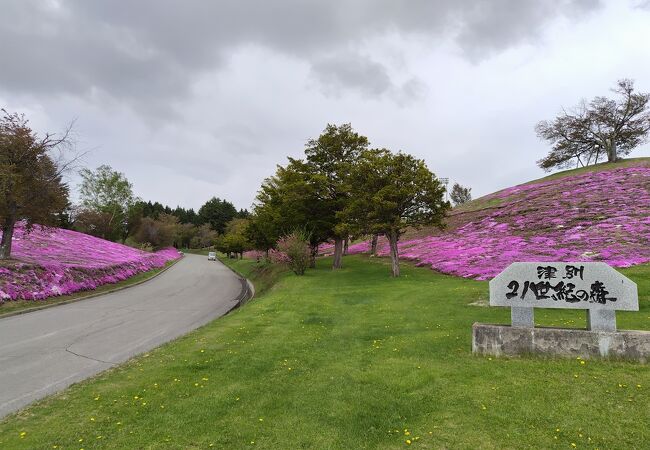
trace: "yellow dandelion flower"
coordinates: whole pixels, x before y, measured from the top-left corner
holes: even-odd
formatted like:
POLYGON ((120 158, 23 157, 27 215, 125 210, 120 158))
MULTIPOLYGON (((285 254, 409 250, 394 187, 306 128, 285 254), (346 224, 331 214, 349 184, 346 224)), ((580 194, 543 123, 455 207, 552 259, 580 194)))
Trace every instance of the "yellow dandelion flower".
POLYGON ((24 438, 25 437, 27 433, 23 431, 23 432, 20 433, 20 438, 24 438))
POLYGON ((408 439, 405 441, 407 445, 410 445, 411 444, 411 440, 409 439, 408 439))

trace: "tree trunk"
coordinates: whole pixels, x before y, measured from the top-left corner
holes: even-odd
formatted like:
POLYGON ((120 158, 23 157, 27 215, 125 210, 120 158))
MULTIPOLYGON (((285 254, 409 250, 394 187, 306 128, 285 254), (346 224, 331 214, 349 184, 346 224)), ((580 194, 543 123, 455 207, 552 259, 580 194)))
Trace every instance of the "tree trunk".
POLYGON ((339 238, 335 238, 334 252, 333 269, 340 269, 342 266, 343 240, 343 239, 339 238))
POLYGON ((609 144, 607 151, 608 151, 608 162, 617 162, 618 159, 617 155, 616 146, 616 142, 612 139, 609 144))
POLYGON ((379 234, 373 234, 372 237, 370 253, 372 257, 377 255, 378 235, 379 234))
POLYGON ((343 254, 344 256, 348 255, 349 241, 349 237, 346 237, 344 241, 343 254))
POLYGON ((310 245, 310 255, 309 268, 316 268, 316 260, 318 253, 318 245, 310 245))
POLYGON ((13 234, 16 221, 14 217, 6 217, 4 222, 2 226, 2 237, 0 243, 0 260, 9 259, 11 255, 13 234))
POLYGON ((390 251, 392 274, 393 277, 399 277, 400 275, 399 258, 397 245, 399 236, 397 232, 391 231, 388 235, 390 251))

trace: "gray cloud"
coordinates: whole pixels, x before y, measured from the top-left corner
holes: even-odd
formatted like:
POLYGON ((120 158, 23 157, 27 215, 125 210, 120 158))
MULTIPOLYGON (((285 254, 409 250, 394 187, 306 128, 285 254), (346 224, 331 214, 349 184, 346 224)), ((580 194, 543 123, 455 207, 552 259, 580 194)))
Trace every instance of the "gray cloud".
POLYGON ((444 33, 455 35, 458 44, 469 59, 478 60, 497 51, 534 38, 547 22, 561 15, 581 16, 598 7, 598 0, 500 0, 496 1, 414 0, 405 3, 388 0, 329 1, 281 0, 276 1, 250 0, 210 2, 198 0, 144 0, 120 4, 107 0, 90 1, 80 0, 62 1, 10 0, 4 2, 0 23, 0 58, 3 62, 0 81, 4 88, 38 94, 64 93, 79 96, 88 96, 100 93, 141 107, 144 103, 148 113, 162 114, 171 106, 164 102, 184 98, 196 73, 222 67, 237 48, 250 44, 260 45, 306 61, 326 90, 348 87, 369 94, 388 93, 392 83, 385 67, 378 61, 351 58, 349 49, 362 46, 369 39, 391 32, 406 36, 417 36, 433 39, 444 33), (367 76, 366 82, 360 82, 361 76, 367 76))
MULTIPOLYGON (((411 0, 399 3, 393 0, 280 0, 200 1, 142 0, 126 2, 71 0, 0 0, 0 106, 26 112, 37 131, 57 131, 76 116, 82 149, 94 149, 85 160, 90 168, 106 163, 127 174, 142 198, 197 207, 214 195, 230 199, 239 207, 249 207, 259 183, 289 156, 299 156, 307 139, 317 136, 327 123, 350 122, 376 146, 406 151, 424 159, 435 173, 469 185, 477 196, 543 175, 534 164, 549 148, 535 137, 533 126, 537 120, 552 118, 561 105, 574 105, 580 98, 606 94, 618 77, 636 78, 640 91, 650 90, 650 62, 637 56, 645 52, 644 42, 649 39, 648 14, 640 0, 599 2, 591 0, 411 0)), ((634 156, 650 155, 648 148, 635 151, 634 156)))
POLYGON ((342 53, 331 57, 327 57, 314 62, 312 66, 313 75, 320 83, 327 94, 339 95, 342 88, 348 88, 358 90, 363 94, 369 96, 376 96, 381 95, 392 89, 393 85, 385 67, 381 64, 361 55, 349 53, 342 53))

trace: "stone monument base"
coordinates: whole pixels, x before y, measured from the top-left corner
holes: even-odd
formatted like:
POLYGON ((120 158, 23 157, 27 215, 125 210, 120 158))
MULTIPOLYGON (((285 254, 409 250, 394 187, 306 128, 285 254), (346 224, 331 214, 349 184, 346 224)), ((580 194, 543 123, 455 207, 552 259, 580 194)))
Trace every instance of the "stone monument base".
POLYGON ((507 325, 498 325, 475 323, 473 329, 472 352, 480 354, 499 355, 509 355, 536 354, 552 356, 579 357, 583 358, 606 357, 635 360, 646 364, 650 359, 650 331, 592 331, 580 329, 514 327, 507 325))

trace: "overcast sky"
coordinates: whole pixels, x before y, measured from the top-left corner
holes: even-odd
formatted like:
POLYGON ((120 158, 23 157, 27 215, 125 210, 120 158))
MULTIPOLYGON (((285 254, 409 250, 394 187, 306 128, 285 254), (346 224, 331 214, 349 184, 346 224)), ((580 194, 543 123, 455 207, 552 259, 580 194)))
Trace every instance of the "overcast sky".
MULTIPOLYGON (((180 1, 158 0, 110 1, 0 0, 0 107, 26 113, 36 131, 59 131, 75 118, 78 149, 90 150, 83 162, 90 169, 106 163, 125 173, 142 199, 196 208, 213 196, 229 199, 239 208, 249 208, 263 179, 289 156, 300 156, 307 139, 318 136, 327 123, 351 122, 355 129, 369 138, 372 146, 404 151, 425 159, 433 173, 471 187, 475 197, 545 175, 535 164, 549 149, 534 133, 534 124, 585 98, 608 94, 618 78, 633 78, 642 93, 650 90, 650 1, 642 0, 435 0, 284 0, 180 1)), ((650 156, 650 146, 646 145, 631 155, 650 156)))

